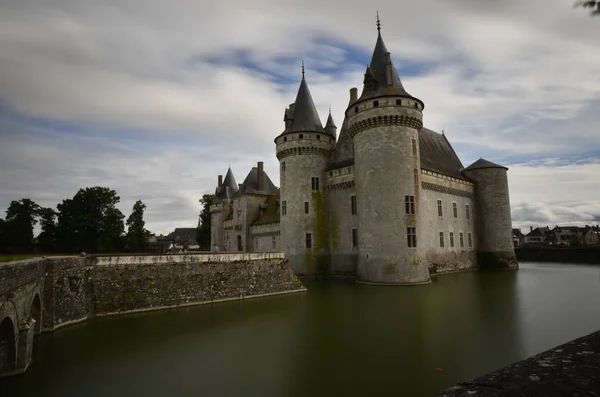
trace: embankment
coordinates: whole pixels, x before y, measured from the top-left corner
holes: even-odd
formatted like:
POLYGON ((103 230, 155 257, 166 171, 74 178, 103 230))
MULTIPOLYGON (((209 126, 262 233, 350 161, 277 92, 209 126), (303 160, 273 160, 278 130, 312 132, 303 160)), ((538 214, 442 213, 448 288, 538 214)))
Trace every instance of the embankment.
POLYGON ((583 247, 568 247, 562 248, 540 247, 521 247, 515 248, 516 257, 518 261, 545 262, 579 263, 584 264, 600 264, 600 246, 585 246, 583 247))

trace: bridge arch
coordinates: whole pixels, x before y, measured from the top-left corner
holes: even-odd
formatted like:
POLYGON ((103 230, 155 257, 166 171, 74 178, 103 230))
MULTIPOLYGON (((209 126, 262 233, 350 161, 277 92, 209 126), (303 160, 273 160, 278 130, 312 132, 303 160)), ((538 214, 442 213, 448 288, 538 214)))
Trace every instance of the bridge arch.
POLYGON ((0 322, 0 376, 5 373, 13 372, 16 368, 17 354, 17 329, 16 325, 10 317, 6 316, 0 322))
POLYGON ((39 293, 35 293, 35 294, 32 300, 30 311, 29 315, 35 320, 34 329, 34 335, 38 335, 41 333, 42 321, 42 308, 41 301, 39 293))

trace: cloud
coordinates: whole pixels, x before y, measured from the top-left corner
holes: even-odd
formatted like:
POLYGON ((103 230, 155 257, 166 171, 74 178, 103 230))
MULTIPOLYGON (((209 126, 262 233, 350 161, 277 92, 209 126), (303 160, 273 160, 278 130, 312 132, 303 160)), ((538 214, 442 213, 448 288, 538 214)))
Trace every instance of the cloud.
MULTIPOLYGON (((306 60, 308 85, 324 122, 329 105, 340 127, 351 87, 359 87, 376 38, 372 4, 357 2, 345 3, 341 14, 338 2, 309 0, 302 2, 260 0, 249 4, 228 0, 210 3, 185 1, 153 2, 140 1, 8 0, 0 4, 0 155, 1 177, 0 208, 6 208, 11 200, 28 197, 50 205, 73 195, 79 187, 103 184, 119 191, 126 214, 136 197, 147 197, 148 227, 165 232, 174 227, 196 224, 202 192, 213 192, 217 173, 224 174, 230 163, 239 183, 256 161, 263 161, 272 180, 278 184, 278 169, 273 140, 283 129, 283 109, 294 100, 300 73, 300 59, 306 60)), ((597 77, 600 55, 596 21, 561 0, 502 1, 486 2, 468 0, 403 2, 383 1, 378 3, 383 25, 382 33, 407 91, 425 101, 425 125, 436 130, 444 130, 466 165, 482 156, 511 166, 510 176, 515 222, 552 221, 570 222, 593 218, 600 213, 588 197, 598 197, 600 189, 591 179, 576 185, 560 175, 592 175, 598 165, 581 163, 599 144, 600 81, 597 77), (554 164, 523 164, 548 158, 560 159, 554 164), (573 197, 556 199, 562 192, 566 182, 573 197)))

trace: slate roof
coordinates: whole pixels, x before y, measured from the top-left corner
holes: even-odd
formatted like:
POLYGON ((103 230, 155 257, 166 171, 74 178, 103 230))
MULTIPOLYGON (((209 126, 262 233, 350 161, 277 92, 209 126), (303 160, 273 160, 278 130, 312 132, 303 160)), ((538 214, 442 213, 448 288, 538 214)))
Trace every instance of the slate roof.
POLYGON ((508 169, 507 167, 500 165, 481 158, 466 168, 465 171, 473 170, 477 169, 494 168, 501 168, 508 169))
POLYGON ((284 113, 284 121, 286 121, 286 128, 283 133, 308 131, 326 133, 323 127, 309 89, 303 72, 302 78, 295 101, 284 113), (287 126, 287 120, 291 120, 290 126, 287 126))
POLYGON ((551 232, 550 231, 549 227, 538 227, 531 231, 525 236, 536 236, 545 237, 547 233, 551 232))
POLYGON ((258 181, 258 171, 257 167, 253 167, 242 184, 238 192, 239 195, 244 194, 254 194, 273 195, 277 194, 277 188, 270 179, 265 171, 263 169, 263 179, 259 190, 258 181))
POLYGON ((277 194, 268 198, 265 209, 261 217, 258 218, 254 223, 254 225, 260 225, 280 222, 280 211, 279 204, 280 196, 279 191, 277 194))
POLYGON ((420 155, 421 161, 421 168, 461 179, 466 179, 461 173, 463 166, 451 145, 445 136, 427 128, 422 128, 419 134, 420 155))
POLYGON ((329 128, 334 127, 332 128, 337 128, 337 126, 336 126, 331 113, 331 109, 329 112, 329 113, 325 128, 329 128))
POLYGON ((369 98, 387 95, 399 95, 413 97, 406 92, 401 82, 396 69, 392 62, 391 68, 392 70, 392 87, 386 87, 386 78, 385 73, 386 59, 385 55, 388 51, 379 30, 376 43, 370 63, 366 70, 363 85, 363 90, 359 100, 369 98))
POLYGON ((174 242, 194 242, 195 244, 196 238, 196 228, 176 228, 174 231, 165 237, 165 240, 170 240, 174 242))
POLYGON ((217 186, 215 191, 215 195, 218 200, 222 200, 226 198, 232 199, 238 192, 238 186, 233 175, 231 168, 229 168, 221 186, 217 186))

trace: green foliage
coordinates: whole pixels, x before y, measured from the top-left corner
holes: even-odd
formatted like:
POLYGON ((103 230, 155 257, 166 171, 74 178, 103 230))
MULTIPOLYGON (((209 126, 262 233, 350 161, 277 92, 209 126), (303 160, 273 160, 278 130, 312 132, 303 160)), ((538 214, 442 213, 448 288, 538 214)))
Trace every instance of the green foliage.
POLYGON ((3 226, 3 237, 5 245, 15 249, 18 249, 24 252, 32 249, 33 243, 33 228, 37 221, 37 215, 40 207, 30 199, 24 198, 18 201, 12 201, 7 209, 5 222, 3 226))
POLYGON ((39 220, 42 230, 37 239, 40 248, 42 252, 49 253, 55 252, 57 240, 57 227, 55 219, 57 215, 56 211, 51 208, 40 208, 38 211, 39 220))
POLYGON ((200 214, 200 224, 196 232, 196 240, 199 245, 201 250, 210 250, 211 230, 211 220, 210 207, 215 201, 215 194, 204 194, 200 201, 203 206, 202 210, 200 214))
POLYGON ((17 261, 27 259, 34 258, 34 256, 0 256, 0 262, 6 262, 17 261))
POLYGON ((580 6, 584 8, 590 9, 590 15, 592 16, 596 16, 600 15, 600 1, 591 1, 586 0, 582 1, 577 1, 574 5, 574 7, 580 7, 580 6))
POLYGON ((128 230, 127 233, 127 249, 132 252, 146 252, 149 245, 149 233, 145 228, 145 223, 143 219, 144 211, 146 209, 146 205, 141 200, 137 200, 134 205, 131 213, 126 222, 128 230))
POLYGON ((109 252, 116 252, 123 249, 124 243, 124 227, 123 223, 124 215, 115 207, 120 198, 114 190, 104 187, 92 187, 79 190, 73 198, 65 200, 57 206, 59 212, 58 219, 57 238, 61 252, 84 252, 88 253, 109 252))

